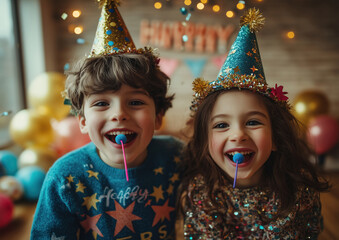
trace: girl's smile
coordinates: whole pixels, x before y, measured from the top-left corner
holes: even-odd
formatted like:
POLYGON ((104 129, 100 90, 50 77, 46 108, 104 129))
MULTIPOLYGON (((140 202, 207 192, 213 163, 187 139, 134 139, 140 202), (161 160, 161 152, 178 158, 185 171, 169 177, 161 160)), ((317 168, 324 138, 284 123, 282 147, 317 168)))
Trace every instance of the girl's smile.
POLYGON ((242 167, 246 166, 250 163, 253 158, 255 154, 255 152, 249 149, 232 149, 225 153, 225 157, 227 157, 231 163, 232 165, 236 166, 236 162, 233 161, 233 156, 237 153, 241 153, 244 157, 244 158, 243 162, 238 164, 238 167, 242 167))

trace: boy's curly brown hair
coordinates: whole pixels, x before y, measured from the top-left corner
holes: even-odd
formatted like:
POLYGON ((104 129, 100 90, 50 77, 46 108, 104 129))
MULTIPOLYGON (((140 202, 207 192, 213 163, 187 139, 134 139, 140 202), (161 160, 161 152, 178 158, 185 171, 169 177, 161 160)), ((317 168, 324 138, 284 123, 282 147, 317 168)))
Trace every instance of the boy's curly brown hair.
POLYGON ((124 83, 134 88, 141 88, 147 91, 154 101, 156 110, 156 115, 160 113, 164 115, 167 110, 171 107, 174 94, 167 96, 167 93, 170 82, 170 78, 165 73, 161 71, 158 65, 158 59, 153 54, 149 53, 138 54, 134 53, 128 53, 124 54, 119 54, 104 56, 99 56, 82 59, 76 64, 74 68, 66 73, 67 77, 65 87, 65 94, 72 106, 72 112, 83 117, 83 105, 85 96, 106 91, 118 91, 124 83))

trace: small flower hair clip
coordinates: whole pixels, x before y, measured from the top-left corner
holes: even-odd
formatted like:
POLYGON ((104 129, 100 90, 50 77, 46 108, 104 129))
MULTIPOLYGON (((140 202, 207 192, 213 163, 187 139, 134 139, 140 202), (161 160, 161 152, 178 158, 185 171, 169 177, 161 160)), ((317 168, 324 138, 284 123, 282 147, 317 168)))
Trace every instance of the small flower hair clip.
POLYGON ((288 99, 289 98, 285 95, 289 92, 285 92, 283 91, 283 87, 282 85, 278 86, 277 85, 276 83, 274 88, 271 88, 271 93, 270 91, 271 96, 270 97, 274 99, 277 99, 279 101, 287 101, 288 99))

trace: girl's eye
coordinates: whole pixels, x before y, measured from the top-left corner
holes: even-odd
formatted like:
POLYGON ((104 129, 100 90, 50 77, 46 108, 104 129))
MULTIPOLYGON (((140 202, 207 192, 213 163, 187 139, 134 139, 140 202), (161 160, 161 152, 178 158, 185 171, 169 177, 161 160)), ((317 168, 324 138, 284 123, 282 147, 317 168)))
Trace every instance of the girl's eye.
POLYGON ((219 123, 213 126, 215 127, 212 128, 226 128, 230 126, 226 123, 219 123))
POLYGON ((93 105, 95 106, 99 106, 97 107, 106 106, 110 105, 106 102, 100 101, 102 102, 98 102, 93 105))
POLYGON ((256 120, 251 120, 247 122, 246 125, 251 126, 263 125, 262 124, 262 123, 256 120))
POLYGON ((131 101, 129 104, 133 106, 137 106, 145 104, 143 103, 145 102, 138 100, 133 100, 135 101, 131 101))

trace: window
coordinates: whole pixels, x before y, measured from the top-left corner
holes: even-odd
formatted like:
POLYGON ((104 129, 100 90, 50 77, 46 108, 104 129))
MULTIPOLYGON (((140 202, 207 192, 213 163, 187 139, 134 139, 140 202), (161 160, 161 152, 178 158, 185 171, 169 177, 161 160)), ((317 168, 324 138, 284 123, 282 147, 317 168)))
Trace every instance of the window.
POLYGON ((9 0, 1 0, 0 5, 0 80, 0 111, 1 115, 0 120, 0 147, 1 149, 10 144, 9 126, 12 115, 25 107, 25 96, 22 61, 21 62, 20 38, 17 11, 17 2, 9 0), (11 113, 7 116, 6 112, 11 113))

